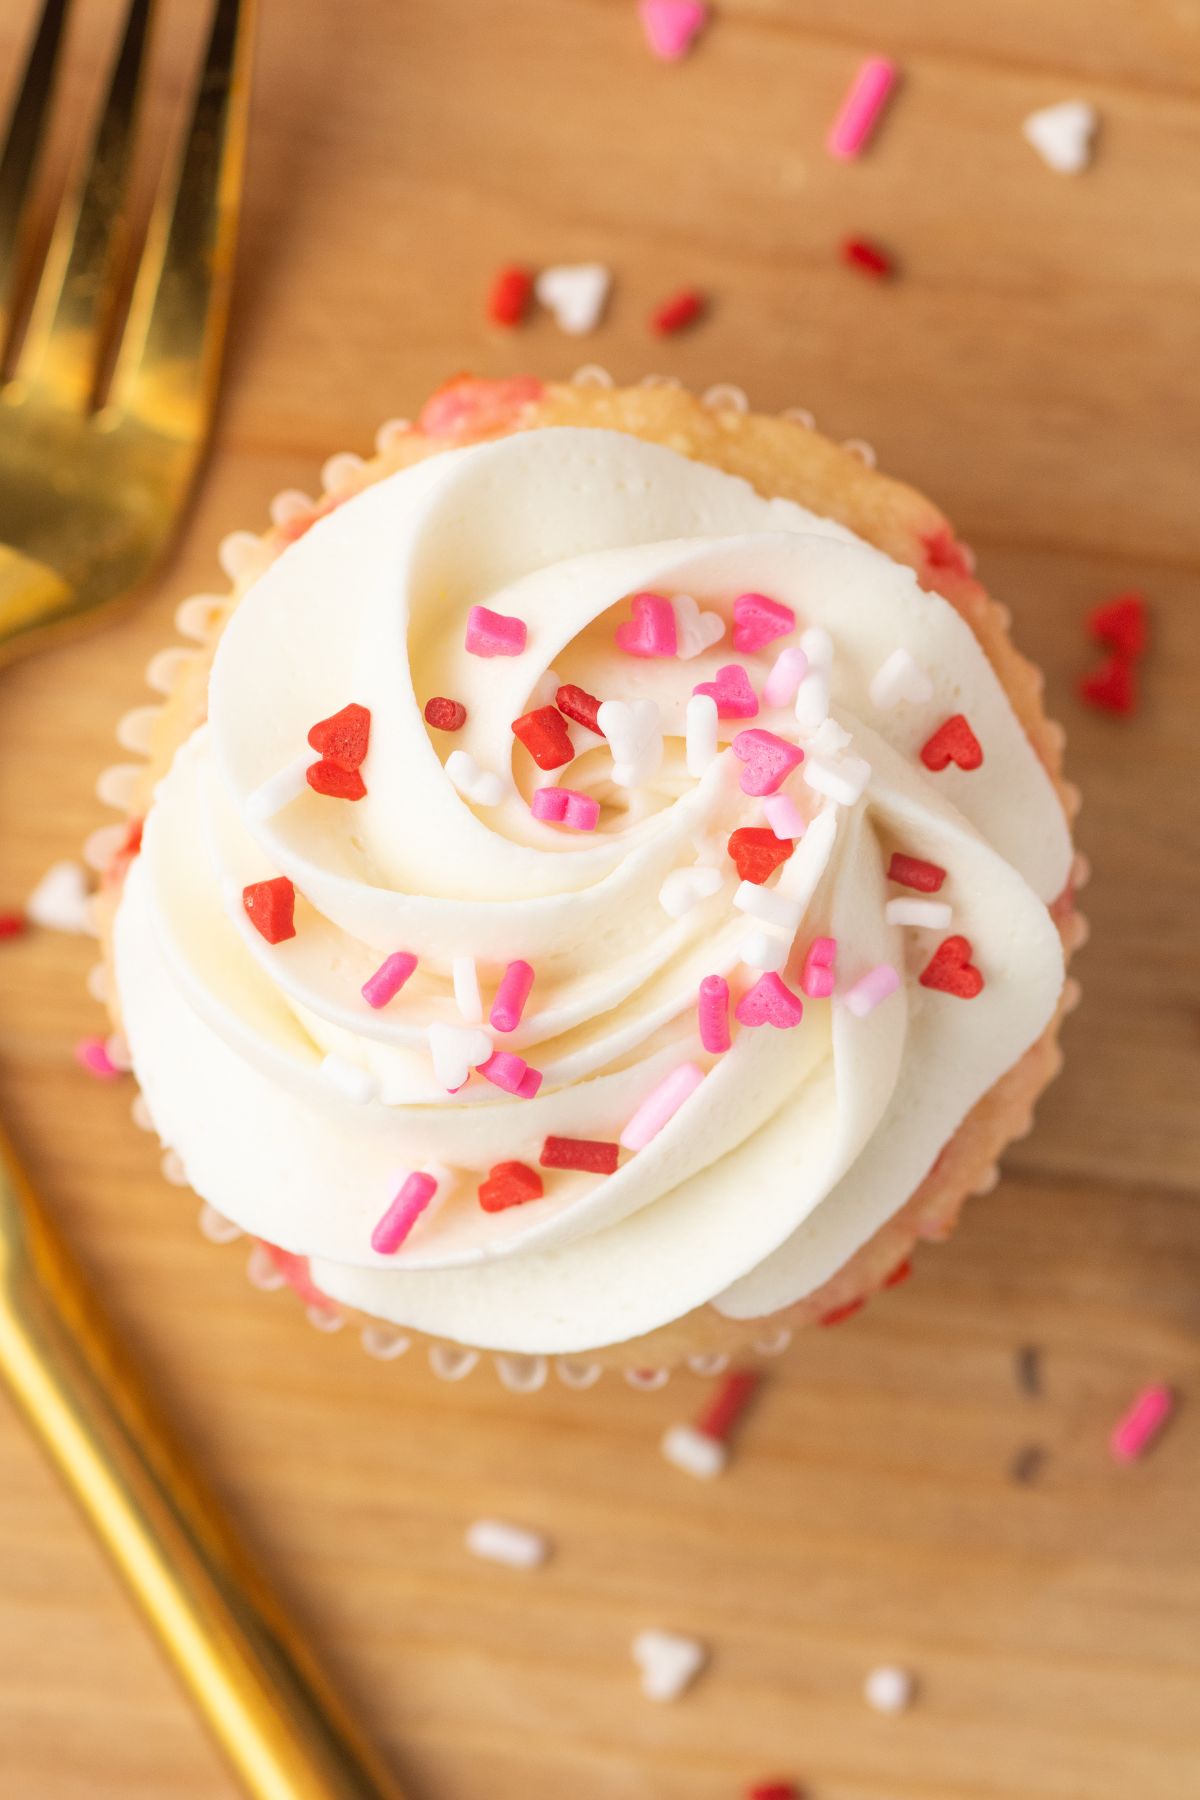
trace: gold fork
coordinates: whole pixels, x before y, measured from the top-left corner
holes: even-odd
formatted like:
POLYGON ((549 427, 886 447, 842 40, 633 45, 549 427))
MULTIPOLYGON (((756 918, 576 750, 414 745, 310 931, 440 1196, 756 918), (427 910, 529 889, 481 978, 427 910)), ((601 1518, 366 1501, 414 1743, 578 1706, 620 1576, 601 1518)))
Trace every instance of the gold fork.
MULTIPOLYGON (((226 316, 246 131, 252 0, 218 0, 178 175, 153 211, 107 396, 98 393, 112 302, 120 281, 118 230, 131 159, 153 0, 132 0, 87 166, 58 215, 12 380, 0 398, 0 660, 126 593, 151 572, 176 526, 207 435, 226 316)), ((356 1731, 150 1406, 132 1362, 122 1353, 73 1261, 0 1131, 0 1373, 122 1573, 196 1703, 250 1793, 264 1800, 400 1800, 400 1791, 356 1731)), ((0 164, 0 280, 9 282, 2 321, 7 353, 16 316, 15 275, 70 0, 46 0, 0 164)))

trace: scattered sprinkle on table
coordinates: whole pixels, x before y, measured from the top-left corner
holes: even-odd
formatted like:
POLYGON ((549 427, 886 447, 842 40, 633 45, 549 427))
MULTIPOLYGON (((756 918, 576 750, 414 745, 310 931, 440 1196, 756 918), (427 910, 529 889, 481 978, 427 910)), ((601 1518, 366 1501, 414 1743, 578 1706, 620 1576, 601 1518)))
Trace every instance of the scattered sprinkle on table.
POLYGON ((533 296, 534 278, 529 269, 516 265, 505 265, 497 272, 492 281, 487 300, 487 317, 493 324, 510 329, 521 323, 527 313, 533 296))
POLYGON ((650 317, 650 328, 655 334, 665 336, 679 333, 700 320, 706 311, 705 297, 695 289, 685 289, 673 295, 656 307, 650 317))
POLYGON ((786 1780, 767 1780, 769 1781, 752 1783, 745 1791, 745 1800, 804 1800, 803 1791, 793 1782, 786 1780))
POLYGON ((1097 606, 1088 616, 1087 624, 1090 637, 1131 661, 1137 661, 1145 652, 1148 644, 1149 624, 1145 597, 1137 590, 1128 590, 1097 606))
POLYGON ((658 61, 677 62, 684 58, 708 20, 708 7, 705 0, 639 0, 638 11, 647 46, 658 61))
POLYGON ((1154 1443, 1173 1413, 1176 1404, 1173 1390, 1165 1384, 1155 1384, 1144 1389, 1138 1394, 1114 1427, 1110 1437, 1111 1454, 1117 1462, 1127 1463, 1140 1459, 1154 1443))
POLYGON ((550 1552, 549 1540, 540 1532, 497 1519, 485 1518, 471 1522, 465 1535, 466 1548, 473 1556, 515 1569, 530 1570, 545 1564, 550 1552))
POLYGON ((1039 1397, 1042 1391, 1041 1370, 1041 1353, 1036 1345, 1027 1344, 1019 1347, 1016 1353, 1015 1366, 1017 1385, 1022 1392, 1031 1397, 1039 1397))
POLYGON ((27 919, 44 928, 70 933, 88 934, 91 930, 89 885, 86 871, 79 862, 61 861, 52 865, 40 880, 27 901, 25 911, 27 919))
POLYGON ((871 240, 860 237, 849 237, 842 241, 840 255, 844 264, 873 279, 888 279, 894 272, 894 264, 887 252, 871 240))
POLYGON ((118 1079, 122 1072, 110 1058, 105 1040, 97 1036, 83 1038, 76 1044, 74 1052, 76 1062, 89 1074, 100 1080, 118 1079))
POLYGON ((1099 123, 1099 116, 1095 108, 1085 101, 1067 100, 1038 110, 1026 117, 1022 126, 1023 135, 1048 167, 1059 174, 1077 174, 1086 169, 1092 158, 1093 143, 1099 123))
POLYGON ((1138 682, 1135 666, 1129 661, 1117 654, 1112 654, 1097 669, 1081 677, 1078 690, 1081 700, 1097 710, 1125 717, 1131 716, 1137 711, 1139 700, 1138 682))
POLYGON ((27 921, 24 914, 17 912, 0 912, 0 942, 15 938, 23 934, 27 928, 27 921))
POLYGON ((896 79, 896 66, 890 59, 877 55, 865 59, 857 70, 827 136, 826 145, 829 154, 841 160, 849 160, 858 156, 873 133, 896 79))
POLYGON ((868 1704, 873 1710, 887 1714, 894 1714, 905 1710, 911 1705, 915 1692, 915 1681, 910 1672, 894 1665, 882 1665, 870 1671, 864 1682, 864 1696, 868 1704))
POLYGON ((1018 1485, 1031 1485, 1036 1479, 1045 1463, 1046 1453, 1042 1446, 1035 1443, 1024 1445, 1016 1454, 1010 1466, 1010 1478, 1018 1485))
POLYGON ((632 1641, 631 1652, 641 1674, 641 1686, 644 1697, 656 1702, 669 1702, 679 1697, 697 1677, 707 1660, 707 1650, 699 1641, 671 1632, 651 1628, 639 1632, 632 1641))
POLYGON ((612 274, 604 264, 586 263, 575 265, 562 265, 544 269, 536 279, 535 290, 538 301, 550 311, 560 329, 570 335, 587 335, 599 324, 612 284, 612 274))

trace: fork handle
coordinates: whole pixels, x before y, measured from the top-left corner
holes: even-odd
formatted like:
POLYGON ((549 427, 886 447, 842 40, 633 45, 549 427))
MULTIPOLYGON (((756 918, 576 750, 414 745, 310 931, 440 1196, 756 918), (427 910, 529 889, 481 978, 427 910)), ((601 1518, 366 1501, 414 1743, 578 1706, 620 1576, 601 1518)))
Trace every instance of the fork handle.
POLYGON ((67 1249, 0 1132, 0 1368, 16 1401, 131 1589, 198 1708, 254 1800, 403 1800, 400 1789, 357 1732, 311 1660, 298 1634, 234 1540, 215 1505, 153 1412, 131 1361, 120 1349, 67 1249))
POLYGON ((73 589, 55 569, 23 554, 5 543, 0 543, 0 646, 19 637, 31 628, 49 622, 72 599, 73 589))

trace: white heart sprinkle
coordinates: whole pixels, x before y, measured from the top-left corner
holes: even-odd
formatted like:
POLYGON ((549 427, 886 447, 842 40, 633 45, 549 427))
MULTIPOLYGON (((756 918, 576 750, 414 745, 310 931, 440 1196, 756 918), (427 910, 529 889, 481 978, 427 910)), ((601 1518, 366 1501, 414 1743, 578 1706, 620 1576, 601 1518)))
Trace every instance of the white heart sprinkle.
POLYGON ((715 612, 701 611, 695 599, 687 595, 679 595, 672 601, 676 624, 677 656, 682 660, 690 660, 718 642, 724 637, 726 629, 725 621, 715 612))
POLYGON ((598 326, 611 286, 611 271, 601 263, 553 266, 544 270, 536 278, 535 289, 537 300, 552 312, 560 329, 572 335, 586 335, 598 326))
POLYGON ((716 894, 723 885, 724 877, 719 867, 696 866, 673 870, 664 880, 659 892, 659 902, 670 918, 679 919, 703 900, 716 894))
POLYGON ((25 910, 28 918, 39 926, 49 929, 90 935, 92 931, 89 902, 88 875, 82 865, 72 861, 60 861, 51 866, 42 877, 27 901, 25 910))
POLYGON ((835 760, 851 747, 852 735, 834 719, 826 718, 813 735, 808 751, 809 755, 835 760))
POLYGON ((436 1022, 428 1027, 427 1036, 436 1079, 449 1092, 461 1087, 468 1079, 472 1069, 487 1061, 494 1048, 488 1033, 481 1030, 436 1022))
POLYGON ((618 786, 635 787, 647 781, 657 772, 662 760, 663 740, 658 705, 651 699, 645 698, 629 702, 619 701, 603 701, 598 710, 598 722, 608 742, 613 759, 613 780, 618 786))
POLYGON ((1049 168, 1061 174, 1075 174, 1085 169, 1091 160, 1093 140, 1099 123, 1099 117, 1095 108, 1085 101, 1070 100, 1041 109, 1026 117, 1022 126, 1023 135, 1049 168))
POLYGON ((647 1629, 638 1633, 631 1645, 632 1654, 640 1669, 642 1693, 650 1700, 664 1702, 677 1698, 691 1683, 703 1667, 707 1657, 706 1649, 699 1641, 658 1629, 647 1629))
POLYGON ((456 748, 447 758, 445 772, 457 790, 476 805, 487 807, 498 805, 504 797, 504 784, 499 775, 489 771, 481 770, 470 753, 456 748))
POLYGON ((897 648, 883 663, 872 678, 869 688, 870 701, 878 710, 890 710, 903 701, 922 705, 933 697, 933 684, 928 674, 904 648, 897 648))
POLYGON ((739 946, 738 953, 739 960, 747 966, 766 972, 778 972, 786 965, 791 949, 791 938, 779 935, 769 929, 757 928, 745 934, 739 946))

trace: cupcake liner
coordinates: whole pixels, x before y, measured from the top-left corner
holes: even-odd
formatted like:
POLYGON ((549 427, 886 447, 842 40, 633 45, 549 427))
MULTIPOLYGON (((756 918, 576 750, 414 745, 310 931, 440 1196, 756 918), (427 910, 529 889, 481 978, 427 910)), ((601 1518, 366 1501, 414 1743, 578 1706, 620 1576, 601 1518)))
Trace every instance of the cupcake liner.
MULTIPOLYGON (((287 489, 272 500, 267 532, 234 531, 222 540, 217 556, 231 591, 193 595, 178 606, 174 623, 184 643, 166 647, 151 660, 145 677, 162 704, 136 706, 118 721, 116 740, 136 760, 114 763, 97 780, 98 798, 123 818, 92 833, 84 847, 85 861, 102 876, 93 912, 105 957, 89 977, 89 992, 109 1008, 118 1053, 123 1043, 111 972, 112 921, 126 870, 137 851, 140 822, 177 749, 205 718, 208 673, 222 627, 242 595, 274 558, 318 518, 381 477, 442 450, 517 430, 568 423, 605 427, 647 438, 750 481, 761 492, 791 498, 842 523, 916 572, 923 585, 940 593, 970 624, 1057 790, 1069 823, 1079 811, 1079 792, 1063 778, 1064 729, 1044 713, 1042 672, 1018 653, 1009 636, 1010 614, 974 579, 974 559, 938 510, 919 492, 876 472, 874 450, 862 439, 835 444, 817 434, 812 415, 797 407, 773 417, 753 414, 741 388, 719 383, 697 399, 671 377, 648 376, 638 388, 617 388, 599 365, 584 365, 569 384, 543 386, 529 378, 493 383, 452 382, 430 398, 417 423, 390 419, 376 433, 374 459, 338 453, 322 466, 320 498, 287 489)), ((434 1376, 456 1382, 490 1361, 502 1385, 514 1392, 537 1392, 553 1374, 570 1389, 589 1389, 606 1369, 620 1371, 635 1390, 655 1391, 676 1367, 715 1376, 735 1354, 782 1355, 800 1326, 840 1323, 877 1291, 905 1277, 915 1247, 949 1238, 966 1198, 992 1191, 999 1178, 997 1160, 1006 1145, 1031 1130, 1034 1103, 1062 1064, 1058 1041, 1062 1019, 1079 1001, 1078 983, 1068 977, 1057 1013, 1040 1038, 971 1110, 910 1198, 822 1288, 778 1313, 752 1321, 729 1320, 707 1305, 645 1337, 584 1356, 542 1357, 495 1354, 435 1340, 331 1304, 309 1287, 303 1260, 252 1242, 247 1275, 260 1290, 294 1285, 314 1327, 329 1332, 355 1322, 365 1354, 389 1362, 420 1348, 434 1376)), ((1067 888, 1051 909, 1068 959, 1087 937, 1075 898, 1089 875, 1085 859, 1077 856, 1067 888)), ((205 1204, 199 1227, 209 1241, 228 1244, 243 1234, 205 1204)), ((187 1186, 186 1170, 168 1146, 161 1166, 169 1183, 187 1186)), ((139 1093, 132 1109, 137 1126, 153 1131, 149 1109, 139 1093)))

